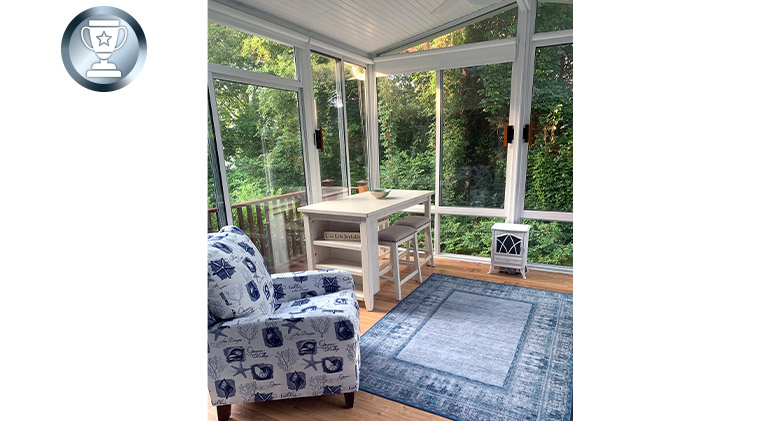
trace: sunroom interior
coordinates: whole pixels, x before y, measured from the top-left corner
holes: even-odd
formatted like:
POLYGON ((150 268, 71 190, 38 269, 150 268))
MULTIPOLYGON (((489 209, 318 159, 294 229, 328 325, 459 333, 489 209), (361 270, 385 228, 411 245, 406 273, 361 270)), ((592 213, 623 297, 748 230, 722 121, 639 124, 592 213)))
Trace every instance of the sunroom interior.
MULTIPOLYGON (((571 294, 573 270, 573 39, 572 0, 426 0, 392 2, 379 0, 210 0, 208 7, 208 232, 230 225, 240 226, 261 253, 271 273, 309 270, 302 206, 383 189, 433 191, 430 207, 433 255, 437 264, 423 267, 422 278, 437 273, 571 294), (508 270, 488 272, 493 248, 491 227, 498 222, 529 225, 526 279, 508 270)), ((433 419, 439 416, 395 401, 364 393, 358 395, 355 412, 346 413, 325 397, 234 406, 232 419, 285 419, 299 410, 325 418, 374 419, 383 415, 392 419, 433 419)), ((392 282, 382 280, 371 312, 360 306, 361 334, 397 305, 392 282)), ((389 217, 389 225, 409 215, 424 215, 426 208, 417 204, 389 217)), ((402 285, 404 298, 419 285, 414 281, 402 285)), ((217 419, 217 412, 211 407, 209 417, 217 419)))

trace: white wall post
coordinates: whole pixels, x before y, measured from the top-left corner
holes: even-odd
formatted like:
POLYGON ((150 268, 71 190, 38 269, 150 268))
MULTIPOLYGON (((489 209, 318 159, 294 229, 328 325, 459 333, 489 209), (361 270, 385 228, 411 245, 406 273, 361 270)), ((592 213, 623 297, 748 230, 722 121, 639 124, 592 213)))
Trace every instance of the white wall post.
POLYGON ((378 108, 377 89, 377 78, 374 64, 369 64, 366 69, 366 117, 367 137, 369 176, 369 189, 376 189, 380 188, 380 169, 379 146, 378 108))
POLYGON ((512 143, 508 145, 507 156, 507 183, 505 195, 505 208, 507 212, 507 223, 520 223, 523 217, 527 162, 528 144, 523 142, 522 135, 524 126, 530 123, 531 97, 530 92, 532 88, 534 52, 531 43, 534 32, 536 2, 518 0, 518 16, 517 49, 512 69, 509 124, 515 128, 512 143))

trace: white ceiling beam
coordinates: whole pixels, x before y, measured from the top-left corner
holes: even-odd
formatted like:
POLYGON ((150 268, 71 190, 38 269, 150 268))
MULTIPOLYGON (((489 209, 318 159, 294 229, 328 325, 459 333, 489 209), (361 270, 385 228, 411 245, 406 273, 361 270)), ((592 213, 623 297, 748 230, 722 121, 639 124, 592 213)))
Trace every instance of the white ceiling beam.
POLYGON ((533 34, 532 43, 535 48, 566 44, 573 43, 573 29, 566 30, 554 31, 533 34))
POLYGON ((374 57, 394 52, 396 50, 401 51, 406 48, 419 44, 425 40, 434 38, 452 31, 458 27, 466 26, 474 21, 508 6, 522 0, 504 0, 497 3, 493 4, 467 15, 438 26, 430 30, 393 44, 374 53, 374 57))
POLYGON ((514 61, 516 52, 516 38, 510 38, 449 47, 374 58, 376 72, 385 75, 466 67, 500 63, 514 61))

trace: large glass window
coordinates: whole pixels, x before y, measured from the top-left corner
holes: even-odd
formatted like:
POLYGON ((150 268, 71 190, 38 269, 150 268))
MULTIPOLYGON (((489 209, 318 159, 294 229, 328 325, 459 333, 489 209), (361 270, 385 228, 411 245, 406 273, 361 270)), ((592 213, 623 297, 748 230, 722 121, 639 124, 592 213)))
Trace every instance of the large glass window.
POLYGON ((506 149, 499 131, 508 120, 511 86, 512 63, 499 64, 444 70, 443 74, 442 117, 443 122, 441 172, 441 205, 498 208, 503 208, 506 182, 506 149))
POLYGON ((573 223, 563 222, 528 220, 524 220, 523 223, 532 226, 529 236, 528 261, 534 263, 549 264, 563 266, 573 266, 573 223))
POLYGON ((535 30, 536 33, 569 29, 573 29, 573 2, 570 0, 539 0, 537 7, 535 30))
POLYGON ((346 111, 349 165, 351 188, 352 194, 368 190, 368 154, 367 149, 365 105, 366 101, 366 67, 344 62, 345 92, 344 102, 346 111))
POLYGON ((339 71, 336 60, 319 54, 312 54, 311 59, 313 75, 316 122, 317 128, 322 131, 323 148, 319 156, 323 200, 332 200, 348 194, 344 186, 346 182, 346 163, 343 158, 345 141, 342 134, 342 121, 339 116, 344 106, 344 101, 341 94, 337 75, 339 71))
POLYGON ((533 88, 532 115, 532 136, 528 151, 528 162, 526 184, 525 209, 553 211, 573 211, 573 94, 573 65, 572 44, 537 48, 533 88))
POLYGON ((436 72, 424 72, 389 76, 377 79, 380 146, 380 173, 382 188, 398 189, 435 190, 436 94, 436 72))
POLYGON ((244 70, 260 72, 295 79, 294 48, 289 46, 265 39, 215 23, 208 23, 208 62, 228 66, 244 70))
POLYGON ((440 243, 440 249, 441 253, 459 254, 464 255, 486 257, 490 257, 491 252, 492 228, 493 224, 506 222, 505 218, 497 218, 451 215, 441 215, 439 231, 441 236, 440 243))
MULTIPOLYGON (((447 33, 434 36, 412 47, 404 49, 400 53, 412 52, 447 47, 485 41, 509 38, 515 37, 517 30, 517 17, 518 13, 516 5, 512 5, 502 10, 490 14, 471 24, 448 32, 447 33)), ((393 54, 400 51, 392 51, 385 54, 393 54)))
POLYGON ((233 223, 241 228, 252 239, 273 271, 281 271, 304 268, 305 252, 302 219, 296 208, 306 204, 306 193, 297 92, 281 90, 215 79, 214 83, 229 193, 233 223))

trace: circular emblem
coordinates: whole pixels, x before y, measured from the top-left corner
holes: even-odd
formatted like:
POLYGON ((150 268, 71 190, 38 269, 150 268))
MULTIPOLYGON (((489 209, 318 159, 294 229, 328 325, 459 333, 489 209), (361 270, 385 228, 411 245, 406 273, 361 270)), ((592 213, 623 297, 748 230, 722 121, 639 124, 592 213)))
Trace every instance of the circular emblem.
POLYGON ((117 90, 127 85, 135 79, 142 69, 146 56, 146 40, 140 25, 132 16, 120 9, 106 6, 101 6, 88 9, 80 13, 69 23, 62 38, 61 51, 63 62, 68 72, 74 80, 84 87, 95 91, 106 92, 117 90))

